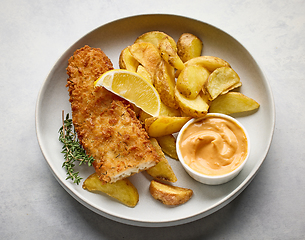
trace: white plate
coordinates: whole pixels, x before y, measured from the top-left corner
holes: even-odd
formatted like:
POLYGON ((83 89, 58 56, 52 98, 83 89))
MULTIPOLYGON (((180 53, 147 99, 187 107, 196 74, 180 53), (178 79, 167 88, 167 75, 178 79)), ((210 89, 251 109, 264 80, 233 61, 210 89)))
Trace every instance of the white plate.
MULTIPOLYGON (((90 209, 101 215, 116 221, 132 225, 153 227, 166 226, 171 226, 190 222, 208 215, 223 207, 236 197, 251 181, 256 174, 265 158, 271 143, 274 128, 275 118, 274 103, 270 87, 260 68, 249 52, 237 41, 225 32, 210 25, 196 20, 174 15, 161 15, 156 14, 129 17, 106 24, 85 35, 66 51, 53 67, 43 85, 38 97, 36 109, 36 130, 39 143, 45 158, 57 180, 74 198, 90 209), (194 193, 193 198, 185 204, 174 208, 165 206, 151 197, 148 190, 150 179, 147 175, 141 173, 133 176, 131 180, 138 189, 140 197, 138 205, 134 208, 129 208, 105 196, 88 192, 82 189, 81 185, 76 185, 66 180, 66 171, 62 168, 63 156, 61 152, 62 145, 58 140, 58 131, 61 126, 61 114, 63 109, 67 113, 71 113, 70 105, 68 99, 68 92, 65 86, 67 77, 66 70, 68 60, 75 50, 85 45, 101 48, 111 59, 115 68, 118 68, 118 60, 121 50, 132 43, 140 34, 154 30, 164 31, 177 40, 182 33, 189 32, 198 36, 204 43, 204 55, 216 56, 227 60, 239 75, 243 84, 240 91, 246 95, 258 101, 261 106, 256 113, 246 116, 238 116, 238 120, 246 127, 251 138, 252 148, 248 162, 242 172, 234 179, 226 184, 218 186, 208 186, 195 181, 184 171, 179 162, 169 159, 178 179, 175 185, 193 189, 194 193)), ((81 176, 85 178, 94 170, 83 165, 80 169, 81 176)))

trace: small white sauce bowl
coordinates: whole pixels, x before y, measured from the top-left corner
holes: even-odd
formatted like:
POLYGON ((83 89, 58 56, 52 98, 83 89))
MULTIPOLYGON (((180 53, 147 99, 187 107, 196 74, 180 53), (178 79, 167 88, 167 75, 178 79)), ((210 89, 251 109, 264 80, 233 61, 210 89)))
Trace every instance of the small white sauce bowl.
POLYGON ((231 180, 237 176, 243 168, 247 161, 249 157, 250 151, 250 141, 249 136, 246 130, 243 125, 234 118, 230 116, 224 114, 214 113, 208 113, 205 117, 199 118, 194 118, 188 121, 182 128, 178 134, 176 144, 177 153, 179 160, 186 171, 192 178, 199 182, 209 185, 218 185, 223 184, 231 180), (213 176, 205 175, 196 171, 191 168, 185 163, 180 150, 180 143, 181 137, 183 133, 188 127, 189 125, 193 123, 201 120, 208 117, 220 117, 228 120, 233 122, 239 126, 241 127, 245 134, 246 135, 248 148, 247 154, 244 160, 240 166, 231 172, 223 175, 213 176))

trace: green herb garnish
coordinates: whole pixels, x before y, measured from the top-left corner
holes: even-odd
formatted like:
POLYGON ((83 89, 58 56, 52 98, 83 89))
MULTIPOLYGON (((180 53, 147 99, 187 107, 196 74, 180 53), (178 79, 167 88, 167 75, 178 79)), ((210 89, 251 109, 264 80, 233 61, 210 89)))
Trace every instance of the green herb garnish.
POLYGON ((75 161, 79 161, 79 165, 86 164, 90 167, 95 159, 91 156, 88 156, 83 148, 80 144, 75 131, 73 127, 72 119, 69 118, 69 114, 66 115, 66 119, 64 119, 64 112, 62 112, 63 125, 59 130, 59 141, 63 143, 62 152, 64 155, 65 161, 62 166, 66 169, 68 177, 67 176, 66 180, 71 179, 74 183, 79 184, 82 178, 78 174, 80 173, 74 171, 75 161))

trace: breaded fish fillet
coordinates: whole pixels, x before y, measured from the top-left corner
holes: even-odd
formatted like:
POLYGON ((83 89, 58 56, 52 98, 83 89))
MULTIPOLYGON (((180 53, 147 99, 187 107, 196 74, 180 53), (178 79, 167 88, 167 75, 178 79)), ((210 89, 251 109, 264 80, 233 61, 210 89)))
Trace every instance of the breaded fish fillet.
POLYGON ((159 157, 156 151, 150 142, 146 133, 128 102, 120 98, 102 87, 98 87, 94 88, 94 82, 100 75, 109 70, 113 69, 112 63, 106 55, 99 49, 86 46, 74 52, 76 53, 69 59, 67 70, 69 76, 67 83, 70 98, 72 113, 72 120, 81 145, 83 146, 87 154, 93 156, 95 160, 93 165, 100 179, 105 182, 113 182, 154 166, 158 163, 159 157))

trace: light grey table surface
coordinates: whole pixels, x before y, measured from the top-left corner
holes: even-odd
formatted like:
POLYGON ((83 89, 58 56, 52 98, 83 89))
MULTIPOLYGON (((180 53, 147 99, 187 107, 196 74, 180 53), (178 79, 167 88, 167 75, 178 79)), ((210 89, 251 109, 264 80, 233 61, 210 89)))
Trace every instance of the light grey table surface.
POLYGON ((82 1, 78 0, 58 1, 2 0, 0 10, 0 72, 1 76, 0 89, 1 96, 0 113, 1 130, 0 149, 1 153, 0 170, 0 239, 174 239, 305 239, 305 146, 304 141, 305 121, 305 73, 305 4, 304 0, 280 1, 266 0, 248 1, 227 0, 221 1, 179 1, 173 0, 135 1, 101 0, 82 1), (104 24, 123 17, 151 13, 176 14, 194 18, 213 25, 225 31, 237 39, 247 48, 263 69, 273 91, 276 109, 276 122, 274 135, 270 150, 258 174, 248 187, 234 200, 222 209, 207 217, 185 225, 163 228, 149 228, 130 226, 107 219, 91 211, 79 203, 64 190, 51 173, 39 147, 35 131, 35 107, 38 93, 48 73, 65 50, 86 33, 104 24))

